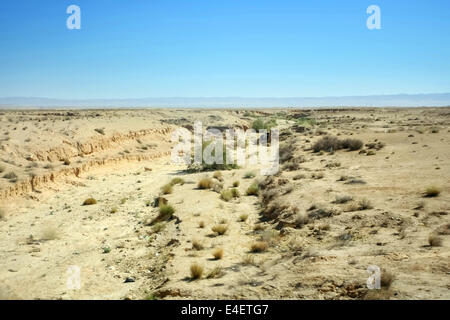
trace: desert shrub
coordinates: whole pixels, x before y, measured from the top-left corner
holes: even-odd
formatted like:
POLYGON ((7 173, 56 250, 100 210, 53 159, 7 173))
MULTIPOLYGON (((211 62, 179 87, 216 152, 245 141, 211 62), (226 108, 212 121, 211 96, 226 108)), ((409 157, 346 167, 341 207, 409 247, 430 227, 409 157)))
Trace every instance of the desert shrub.
POLYGON ((376 152, 372 150, 368 150, 370 151, 367 151, 366 155, 369 156, 376 155, 376 152))
POLYGON ((316 179, 322 179, 324 177, 324 173, 322 172, 316 172, 312 174, 311 177, 311 178, 316 179))
POLYGON ((0 166, 0 173, 3 173, 5 171, 5 167, 4 166, 0 166))
POLYGON ((336 198, 334 202, 335 203, 339 204, 343 204, 348 202, 354 199, 353 198, 353 197, 348 195, 345 195, 341 196, 336 196, 336 198))
POLYGON ((265 122, 261 119, 256 119, 252 124, 252 129, 254 129, 256 131, 265 129, 268 130, 273 127, 277 125, 276 120, 273 119, 265 122))
POLYGON ((238 198, 240 197, 240 193, 238 189, 236 188, 232 188, 231 190, 233 198, 238 198))
POLYGON ((213 181, 209 178, 202 178, 202 179, 198 181, 197 186, 200 189, 210 189, 212 187, 213 183, 213 181))
POLYGON ((219 248, 215 249, 212 253, 212 254, 215 260, 219 260, 222 259, 224 252, 224 250, 222 248, 219 248))
POLYGON ((93 205, 97 203, 96 199, 92 198, 87 198, 89 199, 84 200, 83 204, 84 206, 89 205, 93 205))
POLYGON ((430 246, 441 246, 442 244, 442 238, 435 234, 431 234, 428 238, 428 242, 430 246))
POLYGON ((110 213, 117 213, 118 212, 118 208, 117 207, 113 207, 110 211, 110 213))
POLYGON ((221 193, 221 199, 228 202, 229 201, 233 198, 233 195, 231 190, 229 189, 225 190, 224 189, 221 193))
POLYGON ((253 243, 252 243, 250 251, 254 253, 260 253, 266 251, 268 248, 268 243, 264 241, 258 241, 253 243))
POLYGON ((185 183, 184 179, 177 177, 175 178, 173 178, 170 183, 170 185, 174 186, 178 184, 181 185, 183 185, 185 183))
POLYGON ((248 219, 248 214, 241 214, 239 217, 239 221, 244 222, 248 219))
POLYGON ((233 183, 233 187, 237 188, 238 186, 239 188, 240 182, 241 181, 234 181, 233 183))
POLYGON ((291 160, 291 161, 284 163, 282 169, 288 171, 295 171, 300 169, 300 165, 299 161, 291 160))
POLYGON ((348 138, 341 141, 341 147, 344 149, 348 149, 351 151, 355 151, 360 149, 363 147, 363 143, 361 140, 355 139, 350 139, 348 138))
POLYGON ((279 146, 279 160, 282 164, 283 163, 290 161, 294 158, 295 147, 293 143, 290 143, 286 142, 279 146))
POLYGON ((196 239, 195 238, 192 242, 192 245, 193 249, 197 250, 200 251, 198 250, 203 250, 204 246, 202 242, 200 240, 196 239))
POLYGON ((315 143, 313 144, 312 148, 314 152, 325 151, 332 151, 339 150, 340 148, 340 142, 338 138, 337 137, 329 136, 324 136, 315 143))
POLYGON ((263 214, 264 216, 270 219, 273 219, 277 217, 285 210, 289 208, 289 206, 288 205, 283 203, 280 201, 274 201, 276 202, 271 202, 265 209, 264 207, 263 214))
POLYGON ((307 215, 303 214, 297 214, 294 219, 294 224, 296 228, 301 228, 301 227, 309 222, 309 219, 307 215))
POLYGON ((331 152, 342 149, 348 149, 351 151, 355 151, 361 149, 363 146, 363 141, 356 139, 351 139, 347 138, 347 139, 340 140, 336 137, 332 136, 325 136, 312 145, 312 149, 313 147, 314 152, 325 151, 331 152))
POLYGON ((198 225, 200 229, 201 228, 204 228, 205 226, 205 225, 204 221, 200 221, 198 225))
POLYGON ((245 265, 251 265, 255 266, 256 264, 256 262, 254 256, 250 254, 248 254, 244 256, 242 260, 242 264, 245 265))
POLYGON ((164 194, 171 194, 173 191, 173 185, 169 183, 169 184, 164 185, 161 189, 161 192, 164 194))
POLYGON ((224 224, 221 224, 213 226, 211 230, 219 235, 224 235, 228 229, 228 226, 224 224))
POLYGON ((65 159, 63 162, 64 165, 70 165, 71 163, 72 162, 68 159, 65 159))
POLYGON ((166 220, 170 219, 175 211, 175 209, 170 205, 168 204, 164 204, 159 207, 159 217, 158 215, 159 220, 166 220))
POLYGON ((206 278, 210 279, 214 278, 218 278, 222 276, 223 274, 222 268, 221 266, 217 266, 215 267, 209 271, 208 272, 206 275, 206 278))
POLYGON ((220 171, 215 171, 213 175, 213 179, 214 178, 220 181, 224 181, 223 180, 222 172, 220 171))
POLYGON ((245 172, 244 179, 251 179, 255 177, 256 176, 255 172, 247 172, 246 174, 245 172))
POLYGON ((440 193, 441 192, 439 188, 435 186, 430 186, 425 189, 425 196, 428 197, 437 197, 440 193))
POLYGON ((2 177, 9 180, 13 180, 18 178, 16 177, 18 177, 16 173, 12 172, 8 172, 10 173, 7 173, 2 177))
POLYGON ((254 231, 256 232, 265 230, 265 225, 260 223, 256 224, 255 224, 253 228, 253 232, 254 231))
POLYGON ((298 174, 294 176, 293 179, 294 180, 298 180, 306 178, 305 177, 305 175, 303 174, 298 174))
POLYGON ((199 279, 202 277, 204 269, 202 266, 197 263, 192 263, 190 267, 191 278, 194 280, 199 279))
POLYGON ((274 189, 270 189, 268 190, 264 190, 264 192, 262 192, 262 202, 264 205, 268 205, 267 204, 278 196, 278 192, 274 189))
POLYGON ((253 183, 247 188, 246 193, 248 195, 253 195, 257 196, 259 193, 259 185, 257 183, 253 183))
POLYGON ((364 198, 359 201, 358 202, 358 206, 359 210, 365 210, 372 209, 373 207, 373 206, 369 200, 364 198))

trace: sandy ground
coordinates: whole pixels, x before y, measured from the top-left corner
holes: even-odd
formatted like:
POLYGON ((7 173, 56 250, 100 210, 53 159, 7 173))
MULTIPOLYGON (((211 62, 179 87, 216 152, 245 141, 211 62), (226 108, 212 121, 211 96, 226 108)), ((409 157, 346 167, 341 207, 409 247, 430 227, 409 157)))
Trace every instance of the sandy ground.
POLYGON ((418 108, 411 109, 272 110, 265 111, 181 110, 5 111, 0 114, 1 158, 0 204, 2 215, 0 226, 0 298, 43 299, 365 299, 450 299, 449 215, 450 207, 450 108, 418 108), (210 126, 248 127, 259 116, 276 119, 282 130, 291 133, 281 138, 294 155, 282 165, 283 171, 271 178, 262 177, 256 165, 222 172, 224 190, 238 180, 240 197, 225 202, 215 190, 198 190, 197 181, 205 176, 212 178, 214 172, 186 173, 184 167, 170 162, 170 134, 176 127, 193 125, 194 120, 200 120, 210 126), (311 145, 328 134, 338 137, 360 139, 365 144, 383 142, 382 147, 363 146, 364 153, 358 151, 312 152, 311 145), (175 185, 171 194, 163 195, 175 209, 175 218, 156 225, 148 223, 159 213, 152 203, 161 193, 161 188, 175 177, 184 179, 184 185, 175 185), (377 265, 382 269, 383 289, 367 290, 368 265, 377 265), (81 289, 72 291, 67 285, 71 265, 80 267, 81 289), (191 279, 190 266, 195 263, 203 267, 203 277, 197 280, 191 279), (246 196, 246 188, 256 181, 262 184, 258 196, 246 196), (264 241, 269 249, 255 254, 249 249, 257 241, 264 241), (435 186, 441 191, 437 197, 424 197, 427 186, 435 186), (219 223, 228 227, 225 235, 217 235, 210 229, 219 223), (295 114, 315 119, 315 123, 297 124, 295 114), (223 249, 223 258, 214 259, 212 254, 215 249, 223 249), (83 201, 91 197, 97 200, 96 204, 83 207, 83 201), (358 207, 364 198, 370 204, 363 210, 358 207), (297 161, 300 165, 288 168, 287 164, 297 161), (245 178, 247 172, 255 172, 255 177, 245 178), (338 203, 343 196, 349 196, 345 203, 338 203), (430 235, 438 240, 430 246, 430 235), (268 214, 268 208, 275 208, 275 214, 268 214), (242 214, 249 215, 245 221, 240 220, 242 214), (12 171, 16 177, 4 178, 12 171))

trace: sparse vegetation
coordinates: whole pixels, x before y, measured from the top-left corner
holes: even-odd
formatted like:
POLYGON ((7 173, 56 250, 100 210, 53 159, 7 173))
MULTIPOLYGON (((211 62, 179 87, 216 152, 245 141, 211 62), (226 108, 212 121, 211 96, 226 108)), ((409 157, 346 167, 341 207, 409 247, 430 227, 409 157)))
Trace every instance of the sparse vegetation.
POLYGON ((173 185, 169 183, 169 184, 164 185, 161 189, 162 194, 171 194, 173 191, 173 185))
POLYGON ((425 197, 438 197, 441 192, 441 191, 438 187, 434 186, 430 186, 425 189, 425 197))
POLYGON ((207 273, 206 278, 210 279, 214 278, 218 278, 222 276, 223 275, 223 271, 221 267, 222 266, 216 266, 207 273))
POLYGON ((234 189, 235 188, 239 187, 240 183, 239 181, 234 181, 233 184, 234 189))
POLYGON ((216 248, 212 253, 213 256, 215 260, 219 260, 222 259, 224 252, 225 251, 221 248, 216 248))
POLYGON ((215 171, 213 175, 213 179, 214 178, 220 181, 224 181, 223 180, 222 172, 220 171, 215 171))
POLYGON ((167 204, 164 204, 159 207, 159 219, 162 220, 166 220, 170 219, 175 211, 175 210, 171 205, 167 204))
POLYGON ((9 180, 13 180, 18 178, 17 174, 13 172, 8 172, 10 173, 7 173, 2 177, 9 180))
POLYGON ((228 229, 228 226, 224 224, 221 224, 213 226, 211 230, 217 234, 220 235, 224 235, 228 229))
POLYGON ((268 249, 268 243, 264 241, 256 241, 258 242, 254 242, 251 246, 251 252, 255 253, 259 253, 264 252, 268 249))
POLYGON ((173 178, 170 183, 170 185, 174 186, 178 184, 181 185, 183 185, 185 183, 184 179, 177 177, 175 178, 173 178))
POLYGON ((192 242, 192 246, 195 250, 199 251, 204 249, 204 245, 203 244, 200 240, 196 239, 195 238, 192 242))
POLYGON ((211 189, 212 185, 213 185, 213 181, 209 178, 201 178, 203 179, 199 180, 197 185, 198 189, 211 189))
POLYGON ((348 139, 340 140, 336 137, 332 136, 324 136, 315 143, 313 144, 312 148, 314 152, 325 151, 331 152, 336 151, 342 149, 348 149, 351 151, 355 151, 361 149, 363 145, 362 141, 355 139, 348 139))
POLYGON ((256 176, 255 172, 251 172, 253 171, 245 173, 244 178, 245 179, 251 179, 255 177, 256 176))
POLYGON ((442 238, 435 234, 430 234, 428 238, 428 244, 432 247, 441 246, 442 244, 442 238))
POLYGON ((191 279, 196 280, 201 278, 203 274, 204 269, 203 266, 202 266, 197 263, 192 263, 190 267, 191 279))
POLYGON ((248 195, 252 195, 257 196, 259 193, 259 185, 257 183, 253 183, 247 188, 246 193, 248 195))
POLYGON ((85 200, 84 199, 83 206, 92 205, 93 205, 97 203, 96 199, 92 198, 89 198, 85 200))
POLYGON ((245 222, 248 218, 248 214, 244 214, 246 213, 242 214, 239 216, 239 221, 241 222, 245 222))
POLYGON ((353 200, 353 197, 348 195, 345 195, 341 196, 336 196, 336 198, 334 202, 335 203, 339 204, 343 204, 353 200))

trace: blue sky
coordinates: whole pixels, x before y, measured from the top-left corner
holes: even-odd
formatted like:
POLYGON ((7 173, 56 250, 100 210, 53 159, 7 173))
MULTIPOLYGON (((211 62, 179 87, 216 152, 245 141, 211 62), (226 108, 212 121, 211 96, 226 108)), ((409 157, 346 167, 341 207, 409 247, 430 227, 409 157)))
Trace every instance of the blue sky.
POLYGON ((5 0, 0 2, 0 97, 29 96, 71 99, 109 98, 120 99, 148 97, 297 97, 450 92, 450 0, 413 1, 347 0, 334 1, 316 0, 126 0, 52 0, 5 0), (71 3, 81 7, 81 30, 67 30, 66 25, 66 9, 71 3), (375 4, 381 8, 381 30, 368 30, 366 26, 367 6, 375 4))

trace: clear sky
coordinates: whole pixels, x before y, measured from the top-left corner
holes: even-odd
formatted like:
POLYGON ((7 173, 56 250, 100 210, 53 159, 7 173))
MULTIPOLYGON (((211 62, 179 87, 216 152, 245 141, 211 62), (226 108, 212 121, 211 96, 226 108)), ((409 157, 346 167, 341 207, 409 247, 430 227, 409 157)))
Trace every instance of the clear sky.
POLYGON ((297 97, 450 92, 450 0, 369 0, 139 0, 1 0, 0 5, 0 97, 27 96, 74 99, 99 98, 185 97, 297 97), (66 9, 71 3, 81 7, 81 30, 68 30, 66 26, 66 9), (374 4, 381 8, 381 30, 370 30, 366 27, 367 7, 374 4))

